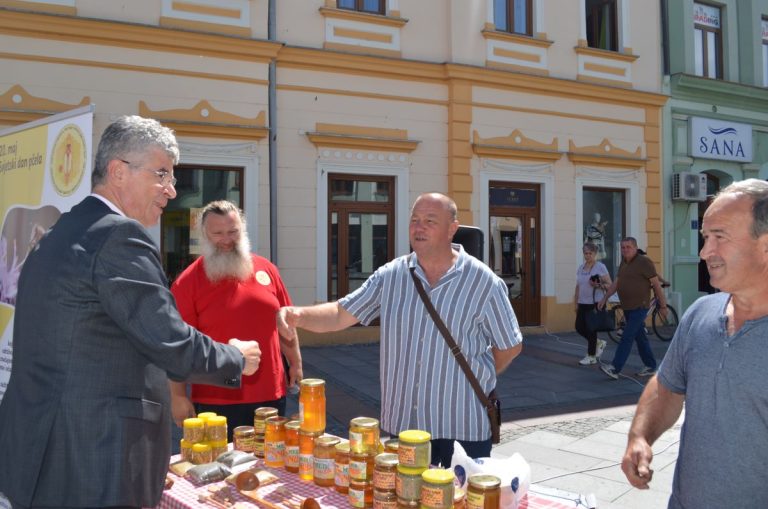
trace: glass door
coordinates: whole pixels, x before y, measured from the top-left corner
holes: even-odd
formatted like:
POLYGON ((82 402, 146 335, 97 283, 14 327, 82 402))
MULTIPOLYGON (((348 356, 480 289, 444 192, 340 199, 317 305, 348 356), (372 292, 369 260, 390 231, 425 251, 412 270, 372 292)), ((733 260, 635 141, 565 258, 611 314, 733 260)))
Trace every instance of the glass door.
POLYGON ((538 265, 540 257, 539 210, 538 187, 524 184, 498 183, 491 183, 490 202, 489 241, 489 266, 507 285, 509 298, 520 325, 538 325, 540 321, 540 269, 538 265))

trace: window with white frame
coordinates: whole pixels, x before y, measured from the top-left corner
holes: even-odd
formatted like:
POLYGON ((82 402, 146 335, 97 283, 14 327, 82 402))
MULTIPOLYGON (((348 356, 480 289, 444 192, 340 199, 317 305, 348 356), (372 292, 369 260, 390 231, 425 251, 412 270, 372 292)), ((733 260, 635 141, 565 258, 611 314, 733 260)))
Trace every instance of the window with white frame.
POLYGON ((762 41, 762 49, 763 79, 763 86, 768 88, 768 20, 762 19, 761 23, 762 41))
POLYGON ((721 8, 710 5, 694 2, 694 31, 695 75, 718 79, 722 78, 722 42, 721 19, 721 8))
POLYGON ((496 30, 512 33, 526 35, 532 35, 532 0, 494 0, 494 23, 496 30))
POLYGON ((618 11, 617 0, 585 0, 585 11, 587 43, 589 47, 613 51, 619 51, 618 34, 618 11))

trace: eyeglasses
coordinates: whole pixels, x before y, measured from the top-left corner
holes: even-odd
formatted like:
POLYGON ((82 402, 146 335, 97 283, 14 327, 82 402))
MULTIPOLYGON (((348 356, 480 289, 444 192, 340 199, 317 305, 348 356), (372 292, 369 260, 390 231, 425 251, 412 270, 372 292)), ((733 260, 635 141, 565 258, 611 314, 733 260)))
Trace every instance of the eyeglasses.
MULTIPOLYGON (((171 175, 169 171, 168 171, 163 168, 155 170, 146 169, 155 174, 159 179, 162 186, 167 188, 169 185, 175 187, 177 180, 174 176, 171 175)), ((126 160, 120 159, 119 160, 131 166, 134 164, 126 160)))

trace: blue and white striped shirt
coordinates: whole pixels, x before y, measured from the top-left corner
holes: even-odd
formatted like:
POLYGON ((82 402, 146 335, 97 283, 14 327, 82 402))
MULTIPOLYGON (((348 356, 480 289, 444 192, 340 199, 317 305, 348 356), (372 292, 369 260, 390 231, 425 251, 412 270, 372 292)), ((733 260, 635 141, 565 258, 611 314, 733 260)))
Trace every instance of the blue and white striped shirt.
POLYGON ((381 320, 380 364, 382 404, 381 427, 393 435, 410 428, 429 431, 432 437, 474 441, 485 440, 491 435, 487 413, 421 301, 408 269, 413 266, 435 308, 453 336, 486 394, 496 386, 495 366, 491 346, 505 351, 521 343, 522 335, 508 298, 507 287, 484 263, 466 253, 459 244, 452 247, 460 252, 457 261, 442 277, 434 287, 430 287, 414 253, 396 259, 379 268, 359 289, 339 300, 341 306, 366 325, 379 316, 381 320))

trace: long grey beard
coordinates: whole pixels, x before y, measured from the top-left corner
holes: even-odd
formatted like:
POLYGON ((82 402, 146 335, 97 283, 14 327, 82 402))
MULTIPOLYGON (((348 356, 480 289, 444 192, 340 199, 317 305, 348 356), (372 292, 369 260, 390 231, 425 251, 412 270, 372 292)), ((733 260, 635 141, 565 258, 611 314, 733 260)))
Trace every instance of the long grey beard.
POLYGON ((204 268, 208 278, 211 282, 215 282, 229 278, 245 281, 253 275, 253 266, 250 251, 250 241, 244 233, 233 251, 229 252, 219 252, 217 248, 203 234, 201 240, 201 252, 204 259, 204 268))

